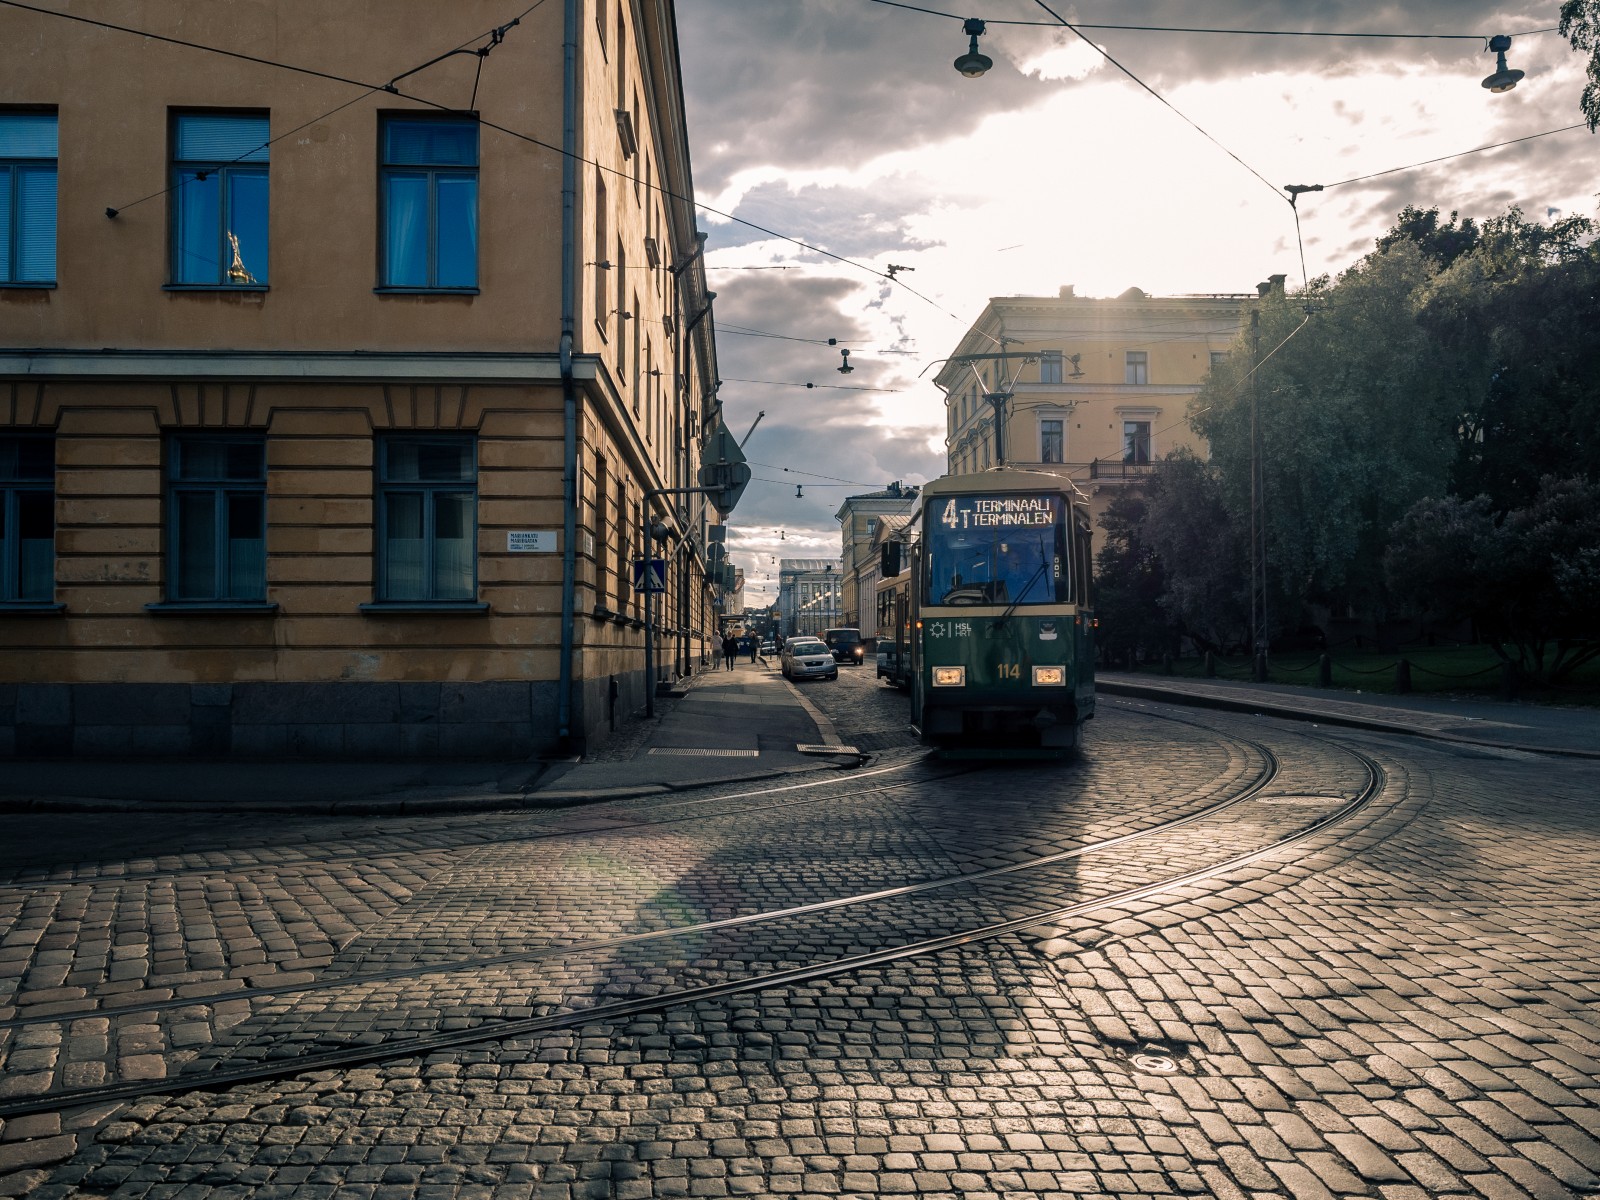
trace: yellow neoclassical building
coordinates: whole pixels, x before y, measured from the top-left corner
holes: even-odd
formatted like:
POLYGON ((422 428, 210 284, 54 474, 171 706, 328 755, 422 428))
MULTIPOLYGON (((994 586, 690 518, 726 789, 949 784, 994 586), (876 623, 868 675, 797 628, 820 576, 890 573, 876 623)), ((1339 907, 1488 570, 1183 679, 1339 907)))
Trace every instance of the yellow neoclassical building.
MULTIPOLYGON (((1097 525, 1115 491, 1151 472, 1161 457, 1180 446, 1203 450, 1187 422, 1187 409, 1215 362, 1226 356, 1259 293, 1152 296, 1135 287, 1114 298, 1085 298, 1066 285, 1057 296, 992 298, 935 378, 947 401, 947 472, 966 475, 999 465, 1046 466, 1066 472, 1090 497, 1097 525)), ((1279 275, 1261 289, 1283 286, 1279 275)))

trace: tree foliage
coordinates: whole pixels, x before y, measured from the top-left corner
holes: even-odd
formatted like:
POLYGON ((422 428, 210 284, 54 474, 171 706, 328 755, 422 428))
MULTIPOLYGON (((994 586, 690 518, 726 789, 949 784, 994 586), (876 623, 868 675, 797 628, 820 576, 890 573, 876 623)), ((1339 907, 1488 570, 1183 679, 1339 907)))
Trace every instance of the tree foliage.
POLYGON ((1372 611, 1382 600, 1381 557, 1389 528, 1418 498, 1444 490, 1454 446, 1445 434, 1454 402, 1438 376, 1427 336, 1414 319, 1414 295, 1439 272, 1437 262, 1407 236, 1368 256, 1333 281, 1319 280, 1293 298, 1274 292, 1260 306, 1259 351, 1262 363, 1253 378, 1246 378, 1254 350, 1248 329, 1230 357, 1231 368, 1210 379, 1192 408, 1192 424, 1208 441, 1222 484, 1224 502, 1235 523, 1248 530, 1250 509, 1251 411, 1254 406, 1262 435, 1263 503, 1273 626, 1294 628, 1307 602, 1372 611))
MULTIPOLYGON (((1600 248, 1593 223, 1580 217, 1534 225, 1515 208, 1484 222, 1409 206, 1372 252, 1334 279, 1320 278, 1292 297, 1276 289, 1260 299, 1258 328, 1246 331, 1191 405, 1191 424, 1209 443, 1210 460, 1169 457, 1147 497, 1137 541, 1156 552, 1164 579, 1161 605, 1184 632, 1205 646, 1244 645, 1249 612, 1252 417, 1260 429, 1270 636, 1300 626, 1308 605, 1384 621, 1396 596, 1423 613, 1429 588, 1455 605, 1475 596, 1470 610, 1529 671, 1544 671, 1545 644, 1556 645, 1554 661, 1570 669, 1577 609, 1554 610, 1543 598, 1532 626, 1511 619, 1533 601, 1517 579, 1562 579, 1559 596, 1591 595, 1600 545, 1543 533, 1572 524, 1555 515, 1566 494, 1540 481, 1549 474, 1600 484, 1600 248), (1471 540, 1520 530, 1517 546, 1498 543, 1503 562, 1545 542, 1551 560, 1518 576, 1488 573, 1467 551, 1471 540), (1410 556, 1403 564, 1385 551, 1428 510, 1438 526, 1426 540, 1407 532, 1410 556)), ((1600 603, 1586 618, 1600 627, 1600 603)))
POLYGON ((1580 108, 1592 132, 1600 126, 1600 0, 1564 0, 1560 10, 1559 31, 1562 36, 1567 37, 1574 49, 1590 55, 1587 71, 1587 83, 1580 97, 1580 108))
POLYGON ((1165 583, 1160 602, 1169 620, 1197 644, 1206 650, 1226 650, 1249 645, 1249 574, 1247 552, 1248 519, 1241 530, 1227 504, 1222 476, 1213 466, 1182 450, 1166 457, 1145 502, 1144 538, 1162 565, 1165 583))
POLYGON ((1457 402, 1456 457, 1450 485, 1457 496, 1485 494, 1500 511, 1530 502, 1544 474, 1600 476, 1600 264, 1592 222, 1578 216, 1546 225, 1530 224, 1514 209, 1485 223, 1477 246, 1451 263, 1418 292, 1416 321, 1433 342, 1435 361, 1457 402))
POLYGON ((1501 657, 1531 676, 1556 682, 1600 652, 1600 484, 1582 478, 1545 476, 1529 504, 1498 514, 1487 496, 1420 500, 1396 525, 1384 564, 1396 597, 1420 614, 1447 621, 1469 618, 1501 657))
POLYGON ((1098 647, 1114 662, 1123 661, 1130 652, 1157 653, 1175 648, 1177 628, 1162 606, 1161 598, 1166 589, 1166 574, 1160 558, 1143 537, 1148 502, 1138 489, 1121 492, 1110 501, 1101 519, 1104 541, 1096 556, 1096 610, 1104 615, 1098 635, 1098 647))

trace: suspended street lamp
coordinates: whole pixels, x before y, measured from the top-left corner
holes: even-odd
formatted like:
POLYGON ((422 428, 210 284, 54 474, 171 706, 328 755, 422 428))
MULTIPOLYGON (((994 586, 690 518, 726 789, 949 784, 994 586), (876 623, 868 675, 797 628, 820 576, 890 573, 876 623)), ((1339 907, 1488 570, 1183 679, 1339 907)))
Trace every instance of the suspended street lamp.
POLYGON ((1493 93, 1502 93, 1512 90, 1524 76, 1524 71, 1508 69, 1505 53, 1510 47, 1512 39, 1507 35, 1496 35, 1489 40, 1488 50, 1497 54, 1497 68, 1495 72, 1482 80, 1481 86, 1493 93))
POLYGON ((993 65, 992 60, 978 51, 978 38, 986 32, 985 22, 976 18, 965 19, 963 30, 970 38, 969 52, 954 60, 954 68, 964 76, 971 78, 982 77, 993 65))

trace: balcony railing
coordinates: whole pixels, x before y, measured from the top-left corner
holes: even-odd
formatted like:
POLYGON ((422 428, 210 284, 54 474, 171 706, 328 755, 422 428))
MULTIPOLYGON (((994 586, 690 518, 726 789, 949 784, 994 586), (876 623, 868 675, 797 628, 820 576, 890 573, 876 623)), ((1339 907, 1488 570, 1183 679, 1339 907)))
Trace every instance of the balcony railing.
POLYGON ((1089 476, 1091 480, 1123 481, 1148 477, 1158 468, 1158 463, 1149 461, 1137 462, 1120 459, 1097 459, 1090 462, 1089 476))

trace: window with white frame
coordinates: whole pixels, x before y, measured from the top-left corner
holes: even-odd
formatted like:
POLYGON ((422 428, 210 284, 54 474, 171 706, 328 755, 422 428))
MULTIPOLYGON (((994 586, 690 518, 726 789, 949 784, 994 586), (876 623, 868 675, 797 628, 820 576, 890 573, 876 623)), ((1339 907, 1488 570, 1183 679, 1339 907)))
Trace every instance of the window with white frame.
POLYGON ((1133 420, 1125 419, 1123 423, 1123 463, 1128 464, 1147 464, 1151 461, 1152 445, 1151 421, 1147 420, 1133 420))
POLYGON ((1125 364, 1125 383, 1132 385, 1145 385, 1149 384, 1148 367, 1148 351, 1126 351, 1125 364))
POLYGON ((1044 463, 1064 463, 1064 420, 1058 417, 1046 417, 1040 419, 1040 461, 1044 463))
POLYGON ((1040 364, 1040 383, 1062 383, 1064 370, 1063 353, 1059 351, 1046 351, 1041 355, 1040 364))
POLYGON ((58 139, 56 112, 0 110, 0 286, 54 284, 56 275, 58 139))

